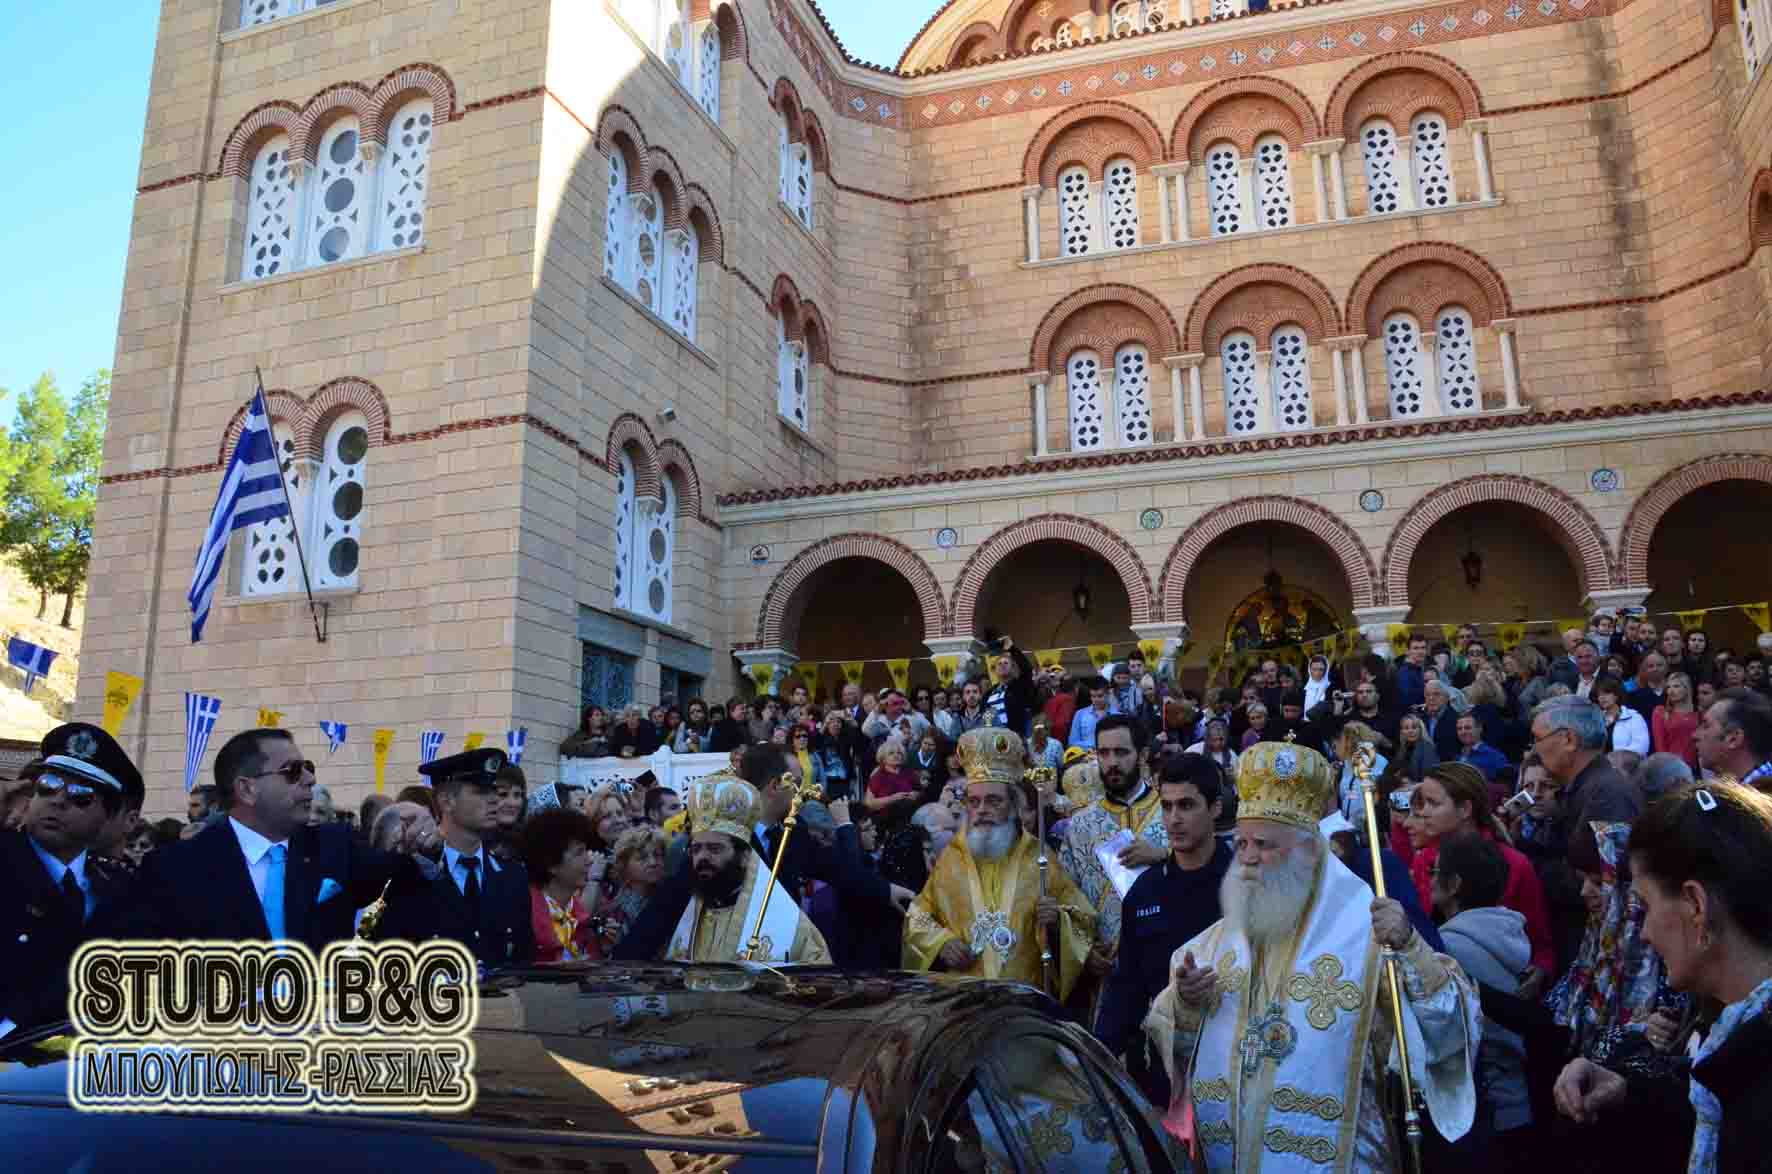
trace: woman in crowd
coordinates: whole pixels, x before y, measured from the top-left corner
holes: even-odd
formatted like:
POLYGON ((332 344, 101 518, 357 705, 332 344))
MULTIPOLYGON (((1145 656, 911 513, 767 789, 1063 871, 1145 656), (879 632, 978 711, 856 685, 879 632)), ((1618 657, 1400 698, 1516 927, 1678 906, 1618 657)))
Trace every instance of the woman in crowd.
POLYGON ((584 806, 584 812, 592 823, 593 837, 589 843, 591 850, 608 854, 621 835, 637 822, 629 802, 617 784, 607 782, 590 796, 584 806))
POLYGON ((1691 679, 1685 672, 1674 672, 1667 677, 1663 704, 1653 710, 1651 725, 1652 744, 1656 751, 1678 755, 1694 769, 1698 766, 1695 738, 1701 716, 1695 706, 1691 679))
POLYGON ((933 693, 928 686, 917 686, 913 691, 911 709, 922 716, 927 722, 933 723, 934 719, 933 693))
POLYGON ((1512 712, 1521 721, 1529 720, 1531 713, 1544 698, 1542 693, 1548 682, 1544 658, 1533 645, 1522 642, 1518 647, 1503 654, 1504 688, 1512 704, 1512 712))
POLYGON ((823 775, 822 763, 813 752, 813 731, 808 723, 796 723, 788 728, 787 739, 790 761, 798 767, 802 783, 810 783, 818 789, 821 795, 825 792, 826 781, 823 775))
POLYGON ((1622 681, 1629 678, 1632 674, 1624 657, 1617 654, 1610 654, 1603 659, 1600 668, 1600 677, 1610 676, 1622 681))
POLYGON ((671 742, 673 753, 690 754, 708 752, 712 731, 706 702, 699 697, 688 702, 686 719, 677 727, 671 742))
POLYGON ((1696 682, 1714 682, 1714 666, 1709 651, 1709 637, 1701 628, 1687 633, 1685 640, 1686 651, 1683 669, 1696 682))
POLYGON ((1597 678, 1591 690, 1590 699, 1602 710, 1608 731, 1607 751, 1624 750, 1646 757, 1651 751, 1649 728, 1642 715, 1635 710, 1622 704, 1625 693, 1620 678, 1603 675, 1597 678))
POLYGON ((591 881, 589 847, 593 832, 589 821, 581 814, 567 809, 553 808, 535 813, 524 828, 523 855, 531 890, 531 919, 538 964, 598 958, 600 953, 582 895, 591 881))
POLYGON ((589 705, 582 711, 580 728, 561 743, 559 750, 560 757, 575 757, 588 758, 608 756, 608 715, 601 706, 589 705))
POLYGON ((596 873, 598 904, 591 914, 604 920, 602 944, 606 952, 618 945, 634 922, 644 910, 664 878, 668 839, 662 830, 647 824, 626 830, 615 844, 612 863, 599 858, 592 867, 596 873), (612 881, 613 893, 603 898, 612 881))
POLYGON ((1186 752, 1202 754, 1216 763, 1229 779, 1234 779, 1237 771, 1240 755, 1229 747, 1229 724, 1218 717, 1207 721, 1203 739, 1187 746, 1186 752))
POLYGON ((661 744, 658 728, 648 718, 644 707, 635 702, 623 709, 623 719, 609 735, 608 753, 613 756, 628 758, 646 758, 657 752, 661 744))
POLYGON ((1467 831, 1498 843, 1510 871, 1501 904, 1524 915, 1533 949, 1530 982, 1522 981, 1531 998, 1541 992, 1543 983, 1556 974, 1555 949, 1541 883, 1529 860, 1504 842, 1505 838, 1492 815, 1487 782, 1479 771, 1463 763, 1443 763, 1431 770, 1412 793, 1409 833, 1415 852, 1409 868, 1424 909, 1432 904, 1431 874, 1442 838, 1467 831))
POLYGON ((826 713, 819 733, 813 743, 813 753, 822 777, 826 801, 851 798, 856 771, 851 752, 851 740, 846 737, 846 721, 842 710, 834 708, 826 713))
POLYGON ((1552 938, 1559 964, 1575 957, 1582 944, 1589 919, 1582 894, 1583 878, 1568 862, 1567 841, 1560 815, 1563 783, 1549 772, 1536 752, 1528 752, 1521 767, 1519 795, 1509 811, 1508 830, 1515 848, 1533 864, 1542 888, 1550 921, 1552 938))
POLYGON ((1246 712, 1248 727, 1241 740, 1240 749, 1245 751, 1263 740, 1269 716, 1268 709, 1265 703, 1258 700, 1247 703, 1246 712))
POLYGON ((883 829, 895 829, 906 821, 921 799, 921 788, 918 776, 906 767, 905 743, 896 734, 888 737, 876 753, 876 767, 868 782, 863 806, 882 822, 883 829))
POLYGON ((1477 672, 1475 679, 1465 690, 1465 695, 1482 727, 1484 740, 1512 760, 1517 760, 1524 751, 1528 736, 1523 723, 1516 721, 1500 675, 1491 667, 1477 672))
POLYGON ((1437 747, 1426 735, 1426 728, 1418 713, 1405 713, 1399 722, 1399 744, 1396 755, 1396 761, 1404 778, 1411 784, 1420 782, 1430 770, 1440 763, 1437 747))
POLYGON ((1332 685, 1329 674, 1329 662, 1326 656, 1318 654, 1310 657, 1307 671, 1308 675, 1303 687, 1305 698, 1304 711, 1308 713, 1328 698, 1332 685))

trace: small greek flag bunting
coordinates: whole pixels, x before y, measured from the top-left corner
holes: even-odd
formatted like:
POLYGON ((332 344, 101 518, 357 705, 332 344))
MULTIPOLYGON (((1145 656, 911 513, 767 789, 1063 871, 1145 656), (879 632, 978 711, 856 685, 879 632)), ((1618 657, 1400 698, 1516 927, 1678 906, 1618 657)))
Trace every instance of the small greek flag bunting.
POLYGON ((527 732, 526 728, 521 728, 516 730, 508 731, 506 736, 507 746, 507 756, 511 765, 520 765, 526 744, 527 732))
POLYGON ((329 753, 334 754, 347 741, 348 726, 344 723, 322 720, 319 725, 329 744, 329 753))
POLYGON ((426 730, 421 733, 421 764, 429 764, 437 758, 444 739, 444 732, 435 730, 426 730))
POLYGON ((185 698, 187 729, 187 755, 185 767, 185 778, 187 793, 192 790, 200 773, 203 758, 220 713, 221 699, 187 692, 185 698))
POLYGON ((58 653, 17 637, 8 639, 8 660, 11 665, 21 670, 25 675, 25 692, 29 694, 39 678, 47 675, 58 653))

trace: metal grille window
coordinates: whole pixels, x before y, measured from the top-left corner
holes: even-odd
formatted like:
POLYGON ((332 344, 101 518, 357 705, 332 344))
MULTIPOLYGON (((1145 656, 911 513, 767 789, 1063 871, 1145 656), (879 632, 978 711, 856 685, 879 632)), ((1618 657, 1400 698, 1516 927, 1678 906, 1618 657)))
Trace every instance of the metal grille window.
POLYGON ((1257 142, 1255 176, 1258 220, 1263 229, 1287 228, 1293 221, 1289 145, 1282 136, 1266 136, 1257 142))
POLYGON ((1406 314, 1394 314, 1385 320, 1382 327, 1392 416, 1397 419, 1426 415, 1428 409, 1419 329, 1414 319, 1406 314))
POLYGON ((1272 361, 1271 380, 1273 392, 1274 418, 1280 430, 1303 430, 1313 426, 1313 419, 1307 337, 1302 329, 1296 326, 1285 326, 1275 331, 1272 340, 1272 361))
POLYGON ((1073 355, 1067 366, 1067 393, 1069 401, 1071 447, 1075 452, 1107 447, 1107 403, 1099 357, 1095 352, 1084 350, 1073 355))
POLYGON ((597 705, 608 711, 615 711, 633 702, 636 661, 634 657, 586 642, 582 644, 581 706, 597 705))
POLYGON ((1448 148, 1448 135, 1446 121, 1438 115, 1429 113, 1417 116, 1412 125, 1414 167, 1419 208, 1434 208, 1451 206, 1456 196, 1448 148))
POLYGON ((1374 120, 1365 124, 1360 133, 1367 186, 1368 214, 1385 214, 1397 211, 1400 206, 1400 191, 1396 136, 1390 124, 1382 120, 1374 120))
POLYGON ((1261 392, 1257 381, 1256 342, 1250 333, 1238 331, 1225 336, 1221 344, 1221 359, 1223 369, 1227 431, 1233 435, 1253 433, 1259 429, 1261 392))
POLYGON ((1473 321, 1469 313, 1463 307, 1452 306, 1442 310, 1437 320, 1438 348, 1437 358, 1440 393, 1449 413, 1469 413, 1481 410, 1482 404, 1478 373, 1473 321))
POLYGON ((1240 158, 1236 149, 1228 144, 1213 148, 1207 155, 1207 186, 1212 235, 1230 235, 1243 231, 1243 214, 1241 193, 1240 158))

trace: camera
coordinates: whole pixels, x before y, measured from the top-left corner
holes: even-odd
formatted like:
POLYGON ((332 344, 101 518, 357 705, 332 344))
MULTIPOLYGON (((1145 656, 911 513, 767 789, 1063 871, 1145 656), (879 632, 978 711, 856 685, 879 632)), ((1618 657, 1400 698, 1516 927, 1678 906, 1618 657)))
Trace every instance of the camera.
POLYGON ((1533 796, 1527 792, 1522 791, 1517 793, 1506 801, 1501 808, 1503 814, 1514 814, 1527 809, 1535 802, 1533 796))

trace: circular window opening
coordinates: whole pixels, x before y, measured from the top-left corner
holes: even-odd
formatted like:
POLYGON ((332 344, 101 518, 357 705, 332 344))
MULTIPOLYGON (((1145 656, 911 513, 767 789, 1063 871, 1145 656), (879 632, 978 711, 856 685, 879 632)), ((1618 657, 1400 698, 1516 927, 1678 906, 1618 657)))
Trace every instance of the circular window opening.
POLYGON ((344 539, 332 547, 329 557, 329 566, 335 576, 343 578, 354 574, 358 566, 359 552, 357 541, 351 539, 344 539))
POLYGON ((651 583, 649 588, 648 597, 651 609, 655 614, 663 612, 666 602, 666 594, 663 582, 655 578, 651 583))
POLYGON ((356 518, 362 509, 363 493, 361 485, 355 482, 347 482, 336 491, 333 500, 333 512, 339 520, 348 522, 356 518))
POLYGON ((668 553, 666 539, 664 533, 660 530, 654 530, 650 537, 649 548, 652 561, 656 563, 665 563, 668 553))
POLYGON ((368 443, 366 429, 357 425, 348 429, 339 437, 336 450, 338 458, 343 464, 354 465, 363 461, 367 451, 368 443))
POLYGON ((333 142, 330 149, 330 156, 333 162, 340 165, 348 164, 356 156, 358 137, 356 131, 344 131, 333 142))
POLYGON ((328 212, 339 213, 348 208, 354 199, 355 191, 354 183, 349 179, 340 178, 329 185, 325 193, 324 202, 328 212))
POLYGON ((317 250, 322 260, 328 262, 336 261, 342 258, 349 247, 350 237, 349 231, 341 227, 335 227, 323 235, 318 244, 317 250))

